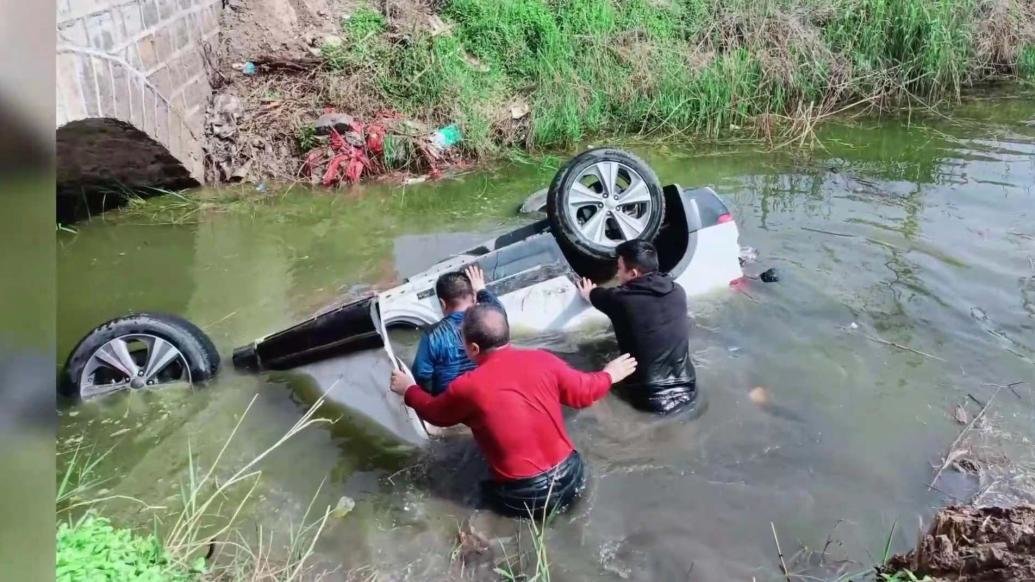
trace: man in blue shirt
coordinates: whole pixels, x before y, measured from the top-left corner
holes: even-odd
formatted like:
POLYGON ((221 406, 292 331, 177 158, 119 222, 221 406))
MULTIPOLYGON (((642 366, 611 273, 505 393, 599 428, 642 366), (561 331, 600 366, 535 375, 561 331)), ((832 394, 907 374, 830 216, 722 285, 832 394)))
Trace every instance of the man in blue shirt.
POLYGON ((487 290, 481 268, 476 265, 470 265, 462 272, 451 272, 441 275, 436 283, 436 293, 445 317, 422 334, 412 368, 414 379, 423 389, 433 395, 441 394, 457 376, 474 369, 475 365, 467 356, 460 331, 465 311, 476 303, 487 303, 503 309, 497 297, 487 290))

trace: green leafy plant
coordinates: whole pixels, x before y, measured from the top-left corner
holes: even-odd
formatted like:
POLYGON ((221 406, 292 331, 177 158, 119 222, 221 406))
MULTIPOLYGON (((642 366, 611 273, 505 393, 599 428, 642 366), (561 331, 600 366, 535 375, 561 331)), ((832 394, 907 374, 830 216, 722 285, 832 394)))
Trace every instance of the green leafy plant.
POLYGON ((75 582, 83 580, 103 580, 173 582, 184 582, 197 579, 204 571, 204 558, 199 558, 190 569, 183 569, 174 564, 155 535, 139 536, 127 529, 117 528, 107 519, 90 512, 77 521, 61 523, 57 531, 56 580, 63 582, 75 582))
POLYGON ((306 125, 298 129, 298 146, 302 152, 308 152, 316 147, 318 144, 317 136, 315 127, 311 125, 306 125))

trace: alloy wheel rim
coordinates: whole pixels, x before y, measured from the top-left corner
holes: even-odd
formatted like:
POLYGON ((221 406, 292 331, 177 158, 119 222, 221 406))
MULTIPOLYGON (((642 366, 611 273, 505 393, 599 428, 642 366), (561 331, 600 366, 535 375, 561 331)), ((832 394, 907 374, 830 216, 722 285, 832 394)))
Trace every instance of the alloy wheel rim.
POLYGON ((569 221, 588 242, 606 248, 612 248, 625 241, 639 238, 646 229, 651 220, 654 207, 647 183, 638 172, 624 163, 613 161, 603 161, 589 165, 582 169, 568 191, 564 211, 569 221))
POLYGON ((90 356, 80 378, 80 397, 84 399, 96 398, 121 390, 158 389, 171 385, 191 382, 190 369, 185 356, 177 347, 167 340, 151 334, 127 334, 109 340, 90 356))

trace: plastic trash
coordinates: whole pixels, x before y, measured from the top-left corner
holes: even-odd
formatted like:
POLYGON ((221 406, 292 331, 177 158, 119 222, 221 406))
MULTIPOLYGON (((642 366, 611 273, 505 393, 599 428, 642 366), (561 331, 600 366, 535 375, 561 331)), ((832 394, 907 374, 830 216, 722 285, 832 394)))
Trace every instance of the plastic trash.
POLYGON ((462 138, 461 129, 455 124, 451 124, 438 129, 432 136, 432 143, 440 150, 445 150, 460 142, 462 138))
POLYGON ((339 500, 334 509, 330 511, 330 516, 340 519, 348 515, 355 507, 355 501, 347 496, 342 496, 339 500))
POLYGON ((241 70, 244 75, 248 76, 252 76, 257 74, 257 67, 253 62, 249 61, 244 63, 241 70))

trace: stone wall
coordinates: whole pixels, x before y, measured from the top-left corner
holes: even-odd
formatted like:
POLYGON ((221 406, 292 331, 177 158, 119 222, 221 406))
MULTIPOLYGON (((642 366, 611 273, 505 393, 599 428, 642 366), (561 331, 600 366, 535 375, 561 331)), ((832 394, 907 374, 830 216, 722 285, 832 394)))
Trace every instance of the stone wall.
MULTIPOLYGON (((204 56, 206 45, 216 45, 223 0, 58 0, 57 21, 57 121, 59 150, 69 154, 70 148, 60 146, 67 127, 74 122, 91 119, 115 120, 140 131, 120 136, 119 143, 132 144, 125 137, 132 134, 156 142, 181 164, 187 175, 200 183, 204 175, 203 146, 205 113, 211 90, 204 56)), ((102 182, 108 178, 104 168, 74 167, 78 160, 58 154, 58 183, 76 180, 94 170, 100 173, 93 182, 102 182)), ((126 165, 120 162, 120 156, 140 157, 141 152, 108 150, 104 155, 90 154, 95 161, 109 156, 114 170, 126 165)), ((147 175, 126 185, 154 185, 147 175)), ((83 131, 89 124, 74 124, 76 138, 81 141, 83 131)), ((96 124, 110 131, 112 124, 96 124)), ((147 160, 139 159, 136 165, 145 165, 147 160)), ((146 150, 153 144, 145 144, 140 150, 146 150)))

